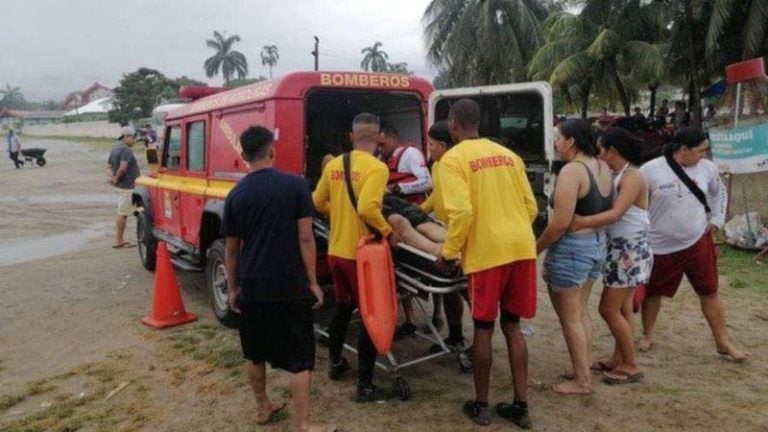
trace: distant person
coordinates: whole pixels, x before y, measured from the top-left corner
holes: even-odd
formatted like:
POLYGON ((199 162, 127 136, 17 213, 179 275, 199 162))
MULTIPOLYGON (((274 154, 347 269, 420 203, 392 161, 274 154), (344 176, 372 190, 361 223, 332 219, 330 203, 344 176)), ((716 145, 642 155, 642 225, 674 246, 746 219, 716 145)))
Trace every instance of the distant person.
POLYGON ((147 144, 156 144, 158 139, 158 137, 157 133, 151 125, 152 124, 146 124, 144 128, 145 135, 147 136, 147 144))
POLYGON ((683 127, 688 126, 690 120, 690 116, 686 109, 686 103, 683 101, 676 101, 674 111, 672 115, 674 119, 673 122, 675 130, 678 130, 683 127))
POLYGON ((663 124, 666 124, 667 119, 666 118, 669 114, 669 108, 668 103, 669 103, 667 99, 663 99, 660 107, 656 110, 656 115, 658 119, 663 121, 663 124))
POLYGON ((640 107, 635 107, 634 109, 634 113, 632 117, 636 119, 645 120, 645 116, 644 116, 640 107))
POLYGON ((717 113, 715 106, 712 104, 708 104, 706 113, 704 117, 704 121, 710 123, 712 122, 717 113))
POLYGON ((118 189, 118 203, 116 221, 116 237, 113 249, 135 247, 136 245, 123 239, 128 216, 133 213, 132 194, 135 184, 135 180, 139 177, 140 173, 137 161, 133 153, 132 148, 136 139, 136 131, 130 125, 122 128, 118 141, 111 150, 108 160, 108 183, 118 189))
POLYGON ((19 156, 21 151, 21 145, 19 140, 13 129, 9 129, 7 136, 7 147, 9 154, 10 159, 12 160, 14 164, 16 169, 18 169, 25 164, 23 161, 19 160, 19 156))
POLYGON ((642 308, 643 336, 638 345, 640 351, 648 351, 652 346, 653 334, 661 306, 661 296, 672 298, 677 291, 684 275, 688 278, 700 301, 702 311, 714 336, 717 353, 736 361, 742 361, 749 357, 734 346, 728 333, 724 307, 718 293, 718 279, 717 256, 713 236, 724 224, 727 202, 727 191, 720 177, 717 166, 711 161, 704 158, 709 146, 707 135, 697 127, 688 127, 678 130, 663 156, 652 160, 642 166, 641 171, 648 183, 650 202, 649 206, 650 222, 649 242, 654 254, 653 266, 645 300, 642 308), (712 197, 708 204, 707 195, 712 197))
POLYGON ((291 393, 293 400, 293 430, 298 432, 324 430, 309 424, 311 378, 315 363, 315 342, 312 312, 323 304, 323 293, 316 279, 316 254, 312 223, 312 203, 308 185, 302 178, 276 170, 273 166, 276 154, 272 133, 264 127, 253 126, 245 130, 240 137, 243 158, 249 166, 249 172, 229 193, 225 202, 222 232, 226 238, 225 261, 229 307, 240 316, 239 331, 242 350, 247 361, 246 369, 257 404, 256 423, 262 425, 273 422, 286 403, 272 401, 266 393, 266 361, 274 368, 283 369, 291 375, 291 393))

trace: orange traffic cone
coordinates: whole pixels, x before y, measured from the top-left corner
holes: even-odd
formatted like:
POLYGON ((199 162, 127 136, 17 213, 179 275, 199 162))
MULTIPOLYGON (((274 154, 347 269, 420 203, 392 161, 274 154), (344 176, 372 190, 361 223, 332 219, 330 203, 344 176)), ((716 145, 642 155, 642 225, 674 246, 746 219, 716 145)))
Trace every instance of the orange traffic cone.
POLYGON ((161 241, 157 246, 157 262, 152 310, 151 315, 146 317, 142 318, 142 322, 147 325, 156 328, 164 328, 179 325, 197 320, 197 316, 193 314, 186 312, 180 293, 178 285, 167 248, 166 243, 161 241))

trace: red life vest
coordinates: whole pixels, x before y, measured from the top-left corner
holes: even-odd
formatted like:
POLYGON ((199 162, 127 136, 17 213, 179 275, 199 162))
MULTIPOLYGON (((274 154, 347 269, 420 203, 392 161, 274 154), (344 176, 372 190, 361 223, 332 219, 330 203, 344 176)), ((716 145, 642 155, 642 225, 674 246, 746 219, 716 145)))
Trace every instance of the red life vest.
MULTIPOLYGON (((389 172, 388 186, 396 184, 407 183, 412 182, 418 179, 416 176, 409 172, 398 172, 399 164, 403 155, 408 148, 417 148, 412 145, 405 145, 395 149, 393 153, 387 161, 389 172)), ((400 193, 399 196, 414 204, 420 204, 425 201, 427 196, 425 193, 409 194, 400 193)))

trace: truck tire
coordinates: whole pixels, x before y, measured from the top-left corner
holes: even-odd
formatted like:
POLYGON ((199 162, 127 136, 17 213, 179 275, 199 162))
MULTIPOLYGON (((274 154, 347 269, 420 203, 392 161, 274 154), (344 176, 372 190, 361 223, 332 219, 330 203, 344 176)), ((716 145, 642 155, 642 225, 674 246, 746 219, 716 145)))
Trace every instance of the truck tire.
POLYGON ((227 327, 234 328, 238 327, 238 316, 230 309, 228 304, 226 275, 224 262, 225 252, 225 243, 224 239, 218 239, 212 243, 207 252, 206 266, 205 268, 206 288, 210 297, 210 300, 213 311, 220 323, 227 327))
POLYGON ((152 231, 152 225, 148 217, 145 212, 141 211, 136 215, 137 223, 137 236, 138 250, 141 262, 144 268, 149 271, 154 271, 156 267, 157 240, 152 231))

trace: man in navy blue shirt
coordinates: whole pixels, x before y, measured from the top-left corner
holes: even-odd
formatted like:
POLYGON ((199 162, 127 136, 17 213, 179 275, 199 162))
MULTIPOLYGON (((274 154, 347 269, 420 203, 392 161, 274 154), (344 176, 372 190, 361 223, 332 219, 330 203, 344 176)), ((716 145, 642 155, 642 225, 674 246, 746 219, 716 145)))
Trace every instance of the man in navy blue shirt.
POLYGON ((312 311, 323 304, 323 293, 316 280, 315 267, 316 253, 312 225, 312 202, 308 186, 302 178, 278 171, 273 166, 276 152, 272 132, 262 127, 254 126, 246 130, 240 137, 243 158, 250 167, 250 173, 235 186, 226 199, 222 230, 226 240, 225 260, 230 308, 240 315, 240 338, 250 382, 257 401, 257 424, 269 423, 284 406, 285 402, 274 402, 266 395, 266 376, 265 361, 292 374, 293 420, 295 431, 318 430, 308 424, 311 373, 314 368, 315 346, 312 311))

